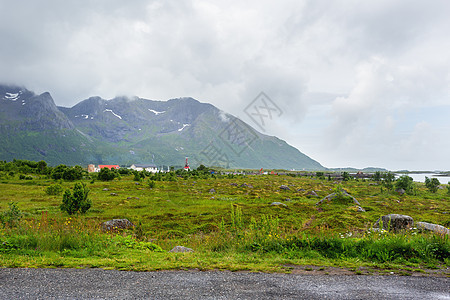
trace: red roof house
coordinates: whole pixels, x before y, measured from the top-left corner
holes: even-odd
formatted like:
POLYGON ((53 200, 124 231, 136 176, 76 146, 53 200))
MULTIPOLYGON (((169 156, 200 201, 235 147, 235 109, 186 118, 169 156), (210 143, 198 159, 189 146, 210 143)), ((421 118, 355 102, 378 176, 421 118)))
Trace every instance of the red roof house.
POLYGON ((107 168, 111 170, 112 168, 116 169, 120 169, 120 166, 118 165, 98 165, 98 167, 100 170, 104 168, 107 168))

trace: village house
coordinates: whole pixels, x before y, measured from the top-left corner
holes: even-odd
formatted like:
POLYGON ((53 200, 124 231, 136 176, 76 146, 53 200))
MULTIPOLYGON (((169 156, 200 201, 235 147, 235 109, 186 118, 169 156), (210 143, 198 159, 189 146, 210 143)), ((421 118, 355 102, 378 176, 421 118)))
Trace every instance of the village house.
POLYGON ((101 169, 106 168, 110 169, 111 170, 112 168, 116 169, 120 169, 120 166, 118 165, 98 165, 97 167, 93 164, 89 164, 88 167, 88 171, 89 173, 96 172, 100 172, 101 169))
POLYGON ((129 169, 135 170, 138 171, 143 171, 143 170, 154 173, 158 172, 157 166, 153 164, 133 164, 129 169))

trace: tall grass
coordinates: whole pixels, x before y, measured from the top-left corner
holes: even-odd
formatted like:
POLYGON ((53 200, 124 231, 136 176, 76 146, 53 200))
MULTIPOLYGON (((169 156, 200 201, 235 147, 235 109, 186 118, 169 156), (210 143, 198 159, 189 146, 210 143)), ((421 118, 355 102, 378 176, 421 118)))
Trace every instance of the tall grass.
POLYGON ((367 232, 363 235, 339 234, 323 232, 315 235, 298 232, 290 232, 280 226, 277 217, 263 215, 258 218, 252 217, 248 225, 244 225, 239 208, 232 208, 231 215, 231 224, 226 227, 222 221, 219 232, 209 238, 210 251, 225 251, 269 253, 281 255, 287 258, 298 258, 314 256, 329 259, 342 259, 357 258, 363 261, 380 263, 389 262, 399 262, 410 261, 427 263, 431 262, 446 263, 450 262, 450 241, 448 235, 418 234, 414 231, 393 234, 385 231, 377 232, 367 232))

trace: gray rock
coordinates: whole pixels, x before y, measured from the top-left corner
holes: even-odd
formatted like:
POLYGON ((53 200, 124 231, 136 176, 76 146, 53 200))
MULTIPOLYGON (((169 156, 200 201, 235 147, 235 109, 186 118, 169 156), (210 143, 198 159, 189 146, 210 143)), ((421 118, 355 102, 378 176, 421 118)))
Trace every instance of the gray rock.
POLYGON ((375 228, 380 228, 380 222, 383 229, 396 232, 402 230, 409 229, 413 227, 414 222, 412 217, 406 215, 394 214, 391 214, 380 217, 373 226, 375 228))
POLYGON ((111 196, 118 196, 118 194, 116 193, 110 193, 111 196))
MULTIPOLYGON (((336 198, 337 197, 336 193, 332 193, 323 198, 315 204, 318 205, 320 205, 323 201, 328 200, 328 201, 336 198)), ((361 206, 361 204, 352 196, 346 191, 342 189, 342 194, 346 197, 347 197, 351 198, 356 205, 361 206)))
POLYGON ((287 205, 283 203, 279 202, 273 202, 269 205, 274 206, 280 206, 287 207, 287 205))
POLYGON ((169 251, 169 252, 176 253, 193 252, 195 251, 193 249, 182 246, 175 246, 174 248, 169 251))
POLYGON ((358 206, 357 209, 358 212, 366 212, 365 209, 360 206, 358 206))
POLYGON ((305 189, 301 188, 296 190, 298 191, 296 192, 302 192, 307 191, 305 189))
POLYGON ((112 231, 128 229, 128 228, 135 227, 135 225, 127 219, 114 219, 102 223, 101 226, 104 231, 112 231))
POLYGON ((286 198, 285 200, 286 202, 290 202, 292 200, 290 198, 286 198))
POLYGON ((404 189, 400 188, 398 189, 396 189, 395 192, 396 192, 400 195, 406 194, 405 193, 406 191, 404 189))
POLYGON ((290 190, 290 188, 289 187, 285 185, 281 185, 280 188, 282 190, 290 190))
POLYGON ((450 229, 447 228, 443 226, 436 224, 429 223, 425 222, 416 222, 415 227, 420 230, 425 230, 434 232, 440 234, 445 234, 450 235, 450 229))
POLYGON ((250 184, 249 184, 244 183, 239 186, 241 187, 245 187, 252 188, 254 187, 250 184))
POLYGON ((217 191, 213 188, 212 187, 209 191, 209 193, 214 193, 217 191))
POLYGON ((318 195, 314 190, 309 192, 305 195, 309 196, 318 197, 318 195))
POLYGON ((103 191, 109 191, 109 189, 108 188, 104 188, 103 191))

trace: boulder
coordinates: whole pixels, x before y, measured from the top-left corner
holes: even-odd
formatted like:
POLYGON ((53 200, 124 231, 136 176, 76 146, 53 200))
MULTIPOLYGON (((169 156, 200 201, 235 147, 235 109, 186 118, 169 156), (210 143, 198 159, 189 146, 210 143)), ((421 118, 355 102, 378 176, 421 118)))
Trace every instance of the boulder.
POLYGON ((400 195, 406 194, 405 193, 406 191, 404 189, 400 188, 398 189, 396 189, 395 192, 396 192, 400 195))
POLYGON ((127 219, 114 219, 102 223, 101 225, 103 230, 106 231, 112 231, 128 229, 128 228, 135 227, 135 225, 127 219))
POLYGON ((450 235, 450 229, 447 228, 443 226, 436 224, 429 223, 425 222, 416 222, 415 227, 420 230, 425 231, 425 230, 434 232, 440 234, 445 234, 450 235))
POLYGON ((182 246, 175 246, 174 248, 169 251, 169 252, 176 253, 193 252, 195 251, 193 249, 182 246))
MULTIPOLYGON (((332 193, 323 198, 315 204, 318 205, 320 205, 323 201, 328 200, 328 201, 333 199, 337 197, 336 193, 332 193)), ((342 190, 342 195, 346 197, 351 198, 356 205, 361 206, 361 204, 352 196, 346 191, 343 188, 342 190)))
POLYGON ((396 232, 402 230, 409 229, 413 227, 414 222, 412 217, 406 215, 394 214, 391 214, 380 217, 373 226, 375 228, 380 228, 380 222, 382 227, 381 229, 383 229, 396 232))
POLYGON ((285 185, 281 185, 280 188, 282 190, 290 190, 290 188, 289 187, 285 185))

